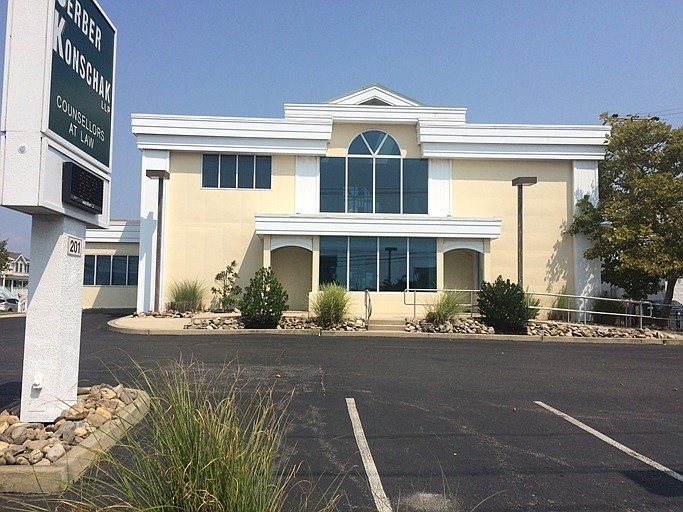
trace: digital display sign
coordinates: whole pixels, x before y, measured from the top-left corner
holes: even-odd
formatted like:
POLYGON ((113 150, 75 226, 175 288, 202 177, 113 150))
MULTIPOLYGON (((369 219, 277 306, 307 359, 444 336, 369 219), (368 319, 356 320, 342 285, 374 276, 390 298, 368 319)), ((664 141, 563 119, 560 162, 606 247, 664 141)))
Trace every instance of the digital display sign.
POLYGON ((104 180, 96 175, 77 165, 71 162, 66 162, 63 164, 62 187, 62 201, 89 212, 101 214, 103 210, 104 186, 104 180))

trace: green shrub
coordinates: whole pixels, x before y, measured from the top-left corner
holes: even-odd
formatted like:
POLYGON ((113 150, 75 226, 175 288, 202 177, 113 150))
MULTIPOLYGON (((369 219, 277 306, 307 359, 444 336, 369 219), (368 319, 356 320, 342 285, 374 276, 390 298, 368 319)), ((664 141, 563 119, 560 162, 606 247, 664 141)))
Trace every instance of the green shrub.
POLYGON ((430 323, 441 324, 452 319, 456 316, 464 311, 463 300, 461 294, 453 291, 444 291, 433 304, 426 306, 426 311, 425 320, 430 323))
POLYGON ((341 323, 348 316, 350 308, 350 297, 346 288, 336 283, 329 283, 321 286, 317 294, 311 301, 310 308, 316 317, 317 321, 321 327, 326 329, 341 323))
POLYGON ((600 297, 593 300, 591 308, 593 312, 592 318, 593 322, 603 325, 609 325, 611 326, 616 325, 620 317, 614 315, 604 314, 598 314, 601 313, 625 313, 625 308, 623 303, 609 300, 606 300, 609 296, 605 293, 602 293, 600 297))
POLYGON ((519 285, 508 280, 504 280, 500 275, 494 283, 483 282, 478 298, 478 308, 485 323, 494 328, 497 333, 525 333, 525 328, 528 321, 537 316, 538 310, 532 309, 529 305, 535 305, 536 299, 528 299, 527 295, 519 285))
POLYGON ((239 303, 241 318, 246 328, 275 328, 284 312, 288 307, 288 295, 274 275, 272 268, 261 268, 256 273, 245 290, 242 298, 239 303))
POLYGON ((234 310, 235 305, 242 291, 240 287, 234 284, 239 276, 236 271, 237 262, 234 259, 225 269, 217 274, 214 279, 218 286, 211 287, 211 291, 214 295, 220 311, 228 312, 234 310))
POLYGON ((186 279, 179 281, 174 281, 170 287, 170 301, 168 305, 168 309, 176 310, 180 312, 188 312, 201 311, 203 307, 204 288, 197 278, 193 279, 186 279))
MULTIPOLYGON (((114 450, 104 454, 94 468, 86 473, 81 481, 71 485, 56 509, 46 499, 45 506, 26 505, 26 510, 70 510, 84 512, 108 511, 247 512, 282 512, 299 491, 294 476, 298 465, 294 465, 285 451, 283 442, 287 427, 286 411, 291 395, 275 400, 272 388, 251 382, 245 383, 238 371, 225 367, 218 371, 206 368, 196 362, 188 364, 181 361, 151 372, 139 368, 143 379, 136 387, 144 389, 151 397, 149 412, 143 424, 134 429, 114 450)), ((338 496, 334 496, 325 504, 325 494, 314 510, 331 510, 338 496)), ((313 507, 299 506, 297 510, 303 511, 313 507)))

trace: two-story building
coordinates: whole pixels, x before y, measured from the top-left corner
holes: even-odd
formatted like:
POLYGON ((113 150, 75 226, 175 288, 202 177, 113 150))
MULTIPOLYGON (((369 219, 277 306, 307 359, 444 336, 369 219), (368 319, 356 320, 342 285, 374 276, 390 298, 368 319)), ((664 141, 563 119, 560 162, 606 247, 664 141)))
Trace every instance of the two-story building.
POLYGON ((10 295, 14 296, 21 299, 26 299, 28 294, 29 267, 31 262, 22 254, 8 251, 8 265, 4 272, 0 272, 0 285, 8 291, 10 295))
POLYGON ((322 283, 337 282, 348 288, 354 297, 355 313, 362 314, 363 292, 370 291, 376 316, 412 316, 413 309, 404 298, 404 289, 416 289, 429 298, 438 289, 476 289, 483 280, 493 280, 499 275, 517 281, 518 194, 511 182, 518 177, 536 177, 536 185, 524 189, 524 285, 529 291, 595 294, 600 286, 599 263, 583 259, 586 240, 563 233, 572 219, 576 200, 587 194, 597 200, 597 165, 604 156, 606 126, 468 124, 465 108, 430 107, 376 84, 323 103, 285 105, 283 119, 133 114, 132 129, 142 154, 142 175, 139 278, 137 310, 163 309, 171 282, 197 278, 209 288, 215 275, 235 259, 243 287, 258 268, 270 265, 288 293, 290 310, 306 310, 309 297, 322 283), (159 304, 155 304, 157 266, 159 278, 159 304))

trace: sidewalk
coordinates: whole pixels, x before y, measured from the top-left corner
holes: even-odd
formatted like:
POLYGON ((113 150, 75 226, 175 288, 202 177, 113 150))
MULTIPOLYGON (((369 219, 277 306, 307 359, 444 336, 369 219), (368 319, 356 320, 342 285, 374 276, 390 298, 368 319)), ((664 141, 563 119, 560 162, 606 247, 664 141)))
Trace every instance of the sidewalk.
MULTIPOLYGON (((192 321, 188 318, 160 318, 148 316, 144 317, 126 316, 109 321, 108 326, 113 331, 127 334, 146 335, 189 335, 194 336, 209 335, 213 336, 218 335, 228 336, 258 334, 294 336, 341 336, 409 338, 416 339, 425 338, 453 340, 477 340, 563 343, 628 344, 675 345, 683 345, 683 336, 675 333, 674 338, 605 338, 583 337, 538 336, 530 335, 431 333, 403 332, 374 330, 370 331, 331 331, 316 329, 217 329, 213 330, 201 329, 184 329, 185 325, 192 321)), ((202 314, 202 317, 210 318, 218 315, 212 314, 202 314)))

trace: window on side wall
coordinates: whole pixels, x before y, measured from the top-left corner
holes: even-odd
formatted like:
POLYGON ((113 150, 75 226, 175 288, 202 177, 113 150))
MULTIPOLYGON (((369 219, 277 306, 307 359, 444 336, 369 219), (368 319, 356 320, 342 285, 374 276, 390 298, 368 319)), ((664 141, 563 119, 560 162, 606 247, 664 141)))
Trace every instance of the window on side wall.
POLYGON ((137 286, 139 257, 130 255, 86 255, 84 259, 84 273, 83 284, 86 286, 137 286))
POLYGON ((202 158, 202 188, 241 189, 271 189, 272 163, 272 156, 259 155, 215 154, 204 154, 202 158))
POLYGON ((428 163, 427 159, 403 158, 399 145, 391 135, 379 130, 370 130, 357 135, 348 147, 348 157, 325 157, 320 159, 320 212, 396 214, 428 214, 428 163))

